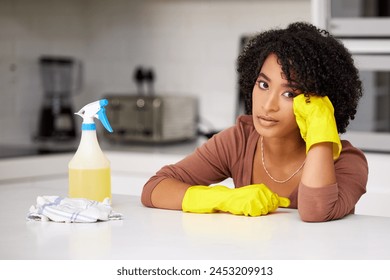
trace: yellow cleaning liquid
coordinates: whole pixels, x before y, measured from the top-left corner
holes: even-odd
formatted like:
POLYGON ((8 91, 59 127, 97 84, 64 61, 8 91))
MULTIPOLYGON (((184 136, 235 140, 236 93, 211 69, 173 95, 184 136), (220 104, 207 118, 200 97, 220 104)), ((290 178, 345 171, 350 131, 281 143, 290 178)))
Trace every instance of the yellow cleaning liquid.
POLYGON ((110 168, 92 169, 73 169, 69 168, 69 197, 74 198, 84 198, 101 202, 107 197, 109 197, 111 202, 111 183, 110 168))

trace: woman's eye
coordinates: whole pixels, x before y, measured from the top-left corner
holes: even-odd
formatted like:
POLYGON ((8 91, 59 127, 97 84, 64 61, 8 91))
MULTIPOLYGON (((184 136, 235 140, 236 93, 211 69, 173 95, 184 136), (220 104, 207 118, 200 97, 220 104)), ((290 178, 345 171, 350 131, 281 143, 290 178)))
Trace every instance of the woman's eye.
POLYGON ((293 92, 287 92, 283 93, 283 97, 284 96, 288 98, 293 98, 297 95, 293 92))
POLYGON ((262 81, 259 81, 258 83, 260 88, 263 89, 268 89, 268 87, 269 87, 267 83, 262 81))

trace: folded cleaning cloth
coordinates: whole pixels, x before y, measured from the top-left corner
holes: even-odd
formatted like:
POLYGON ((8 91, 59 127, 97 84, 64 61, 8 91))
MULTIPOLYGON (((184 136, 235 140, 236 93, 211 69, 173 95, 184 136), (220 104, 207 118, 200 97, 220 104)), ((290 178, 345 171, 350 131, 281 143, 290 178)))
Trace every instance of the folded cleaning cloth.
POLYGON ((56 196, 37 196, 37 204, 30 207, 27 217, 28 220, 44 221, 86 223, 91 223, 99 221, 115 220, 119 220, 123 218, 122 214, 114 212, 110 204, 110 199, 107 198, 102 202, 80 198, 67 198, 56 196))

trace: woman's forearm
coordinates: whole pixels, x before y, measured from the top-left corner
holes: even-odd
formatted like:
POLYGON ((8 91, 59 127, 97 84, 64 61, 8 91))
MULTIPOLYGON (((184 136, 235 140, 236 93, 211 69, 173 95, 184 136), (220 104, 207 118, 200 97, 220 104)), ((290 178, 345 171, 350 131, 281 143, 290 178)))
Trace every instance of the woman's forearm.
POLYGON ((334 188, 337 187, 336 182, 335 170, 333 156, 333 143, 320 143, 312 146, 307 155, 306 161, 301 180, 301 187, 298 196, 298 210, 302 220, 310 222, 320 222, 332 219, 334 217, 335 205, 338 196, 334 188))
POLYGON ((163 180, 156 186, 152 192, 151 197, 152 203, 154 207, 159 208, 177 210, 182 210, 182 201, 186 191, 191 186, 188 184, 175 179, 168 178, 163 180))
POLYGON ((308 150, 306 161, 301 180, 303 184, 310 187, 317 188, 328 186, 336 183, 336 179, 334 163, 333 156, 333 143, 327 142, 314 144, 309 151, 308 150))

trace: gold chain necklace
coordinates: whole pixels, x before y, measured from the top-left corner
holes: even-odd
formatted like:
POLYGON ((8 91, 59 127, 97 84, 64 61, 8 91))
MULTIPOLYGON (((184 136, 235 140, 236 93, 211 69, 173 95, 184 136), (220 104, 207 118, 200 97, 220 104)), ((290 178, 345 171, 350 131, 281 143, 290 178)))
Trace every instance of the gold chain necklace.
POLYGON ((305 163, 306 159, 305 159, 300 167, 290 176, 286 179, 284 180, 278 180, 273 177, 269 172, 266 167, 265 163, 264 154, 263 142, 263 138, 261 135, 261 152, 262 164, 265 171, 269 177, 271 179, 275 182, 281 184, 288 182, 291 178, 295 176, 303 167, 305 163))

